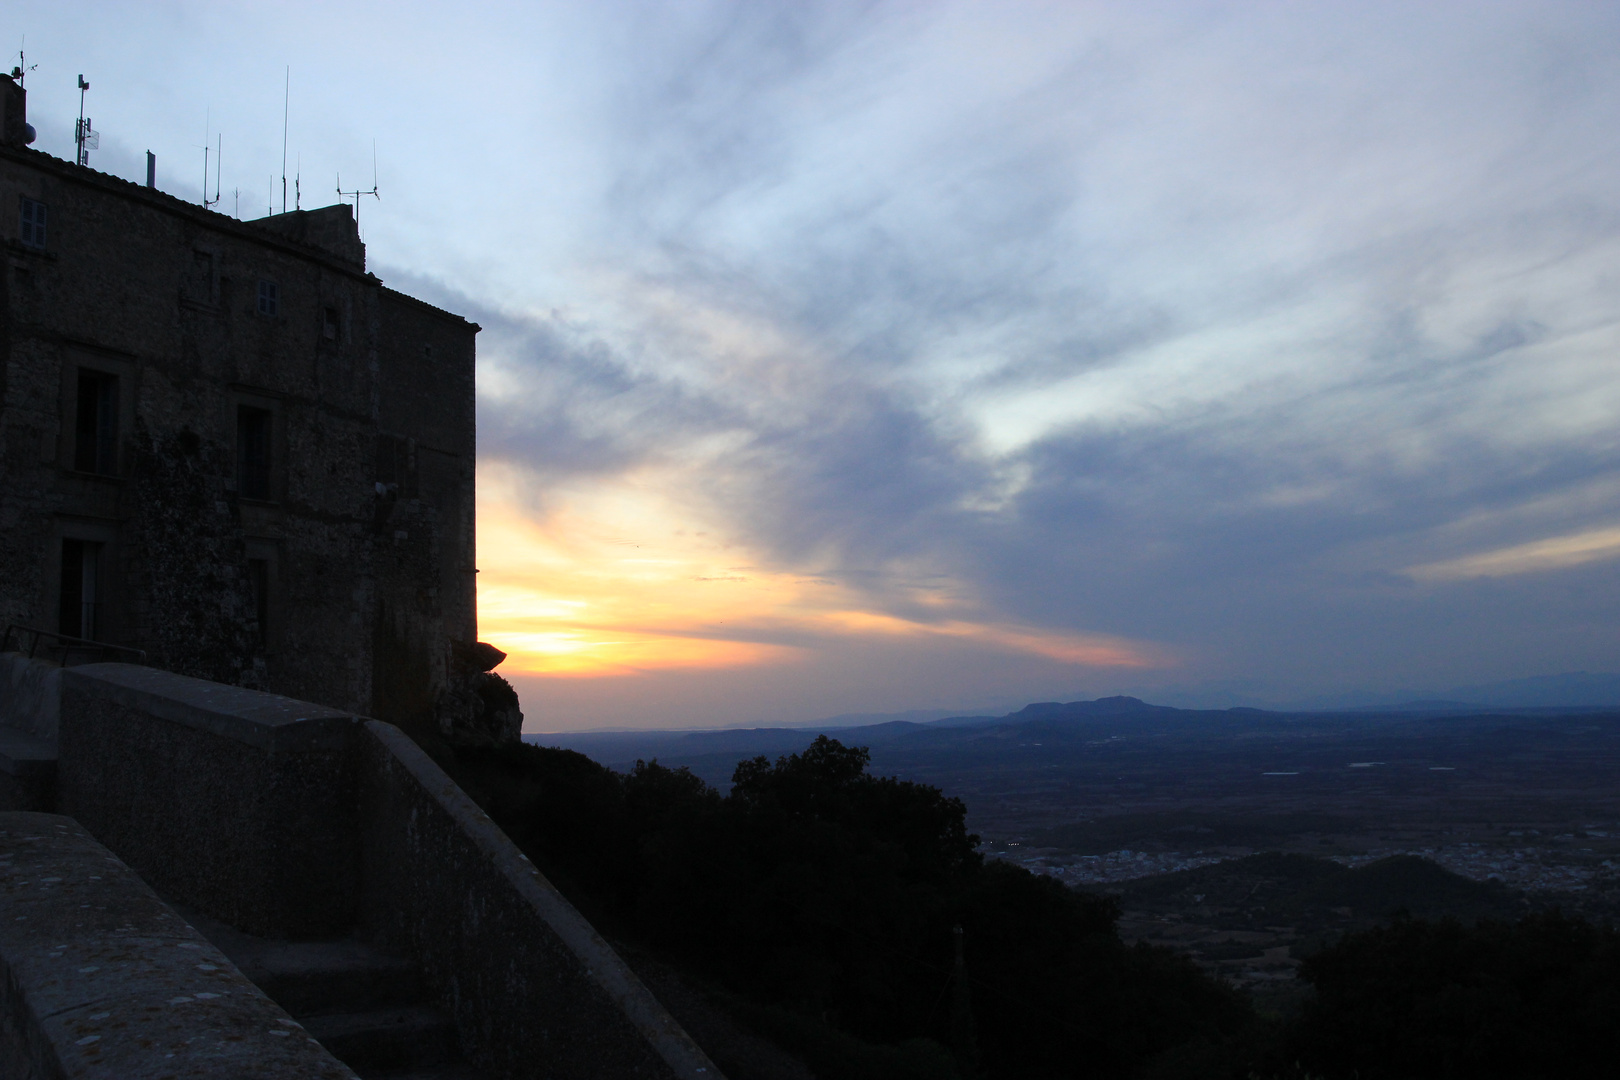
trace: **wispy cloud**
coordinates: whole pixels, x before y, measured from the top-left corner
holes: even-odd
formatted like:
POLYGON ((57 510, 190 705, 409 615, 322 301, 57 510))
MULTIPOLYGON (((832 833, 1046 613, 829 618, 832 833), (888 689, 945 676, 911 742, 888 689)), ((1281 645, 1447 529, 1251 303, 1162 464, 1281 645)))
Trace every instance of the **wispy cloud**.
POLYGON ((1620 558, 1620 528, 1608 528, 1555 537, 1412 567, 1408 572, 1416 579, 1428 581, 1452 581, 1464 579, 1500 577, 1559 570, 1594 562, 1620 558))

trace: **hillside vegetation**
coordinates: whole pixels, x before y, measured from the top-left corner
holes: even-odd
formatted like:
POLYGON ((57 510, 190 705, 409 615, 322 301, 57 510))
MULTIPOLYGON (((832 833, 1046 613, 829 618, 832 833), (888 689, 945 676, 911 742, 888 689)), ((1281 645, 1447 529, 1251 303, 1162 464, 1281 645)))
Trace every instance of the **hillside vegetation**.
MULTIPOLYGON (((677 969, 684 983, 738 1025, 795 1055, 821 1078, 1213 1077, 1378 1076, 1549 1076, 1512 1055, 1517 1071, 1504 1072, 1490 1055, 1471 1054, 1469 1071, 1438 1072, 1411 1047, 1433 1041, 1411 1017, 1445 1028, 1440 1044, 1464 1046, 1479 1038, 1468 1001, 1489 1009, 1519 1008, 1523 1022, 1499 1028, 1519 1048, 1538 1038, 1563 1038, 1563 1064, 1607 1042, 1589 1009, 1572 1012, 1549 976, 1557 965, 1581 962, 1576 984, 1592 1002, 1610 1001, 1620 983, 1613 932, 1547 916, 1518 923, 1403 920, 1344 938, 1307 960, 1301 974, 1317 988, 1316 1004, 1291 1021, 1261 1021, 1244 997, 1172 950, 1120 941, 1116 902, 979 855, 961 802, 928 785, 871 776, 867 752, 822 736, 801 753, 742 761, 725 796, 686 770, 642 762, 620 774, 572 751, 525 746, 461 751, 450 765, 455 777, 576 905, 629 952, 677 969), (1377 1028, 1380 1041, 1349 1053, 1357 1023, 1377 1028), (1397 980, 1404 1005, 1398 1014, 1380 1004, 1391 999, 1380 980, 1397 980)), ((1313 907, 1332 900, 1333 869, 1292 862, 1250 868, 1290 883, 1288 902, 1313 907)), ((1429 883, 1423 868, 1401 864, 1348 876, 1373 904, 1429 883)), ((760 1080, 805 1073, 750 1056, 719 1037, 704 1044, 731 1080, 760 1080)))

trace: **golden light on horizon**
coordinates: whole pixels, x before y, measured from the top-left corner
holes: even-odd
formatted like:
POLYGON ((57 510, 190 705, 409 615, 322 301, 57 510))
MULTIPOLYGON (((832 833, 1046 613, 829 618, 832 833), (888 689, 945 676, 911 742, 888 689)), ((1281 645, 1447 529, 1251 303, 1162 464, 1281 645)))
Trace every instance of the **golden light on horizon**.
MULTIPOLYGON (((510 673, 568 677, 605 677, 672 669, 707 669, 794 664, 818 644, 838 640, 916 637, 973 642, 995 651, 1029 654, 1083 666, 1145 668, 1170 664, 1160 649, 1123 639, 976 622, 969 618, 910 619, 874 610, 858 592, 821 576, 762 568, 746 552, 698 525, 684 527, 652 478, 572 492, 550 492, 545 513, 526 513, 521 489, 527 478, 499 466, 481 466, 478 515, 480 636, 510 654, 504 669, 510 673)), ((921 594, 921 609, 950 607, 937 591, 921 594)))

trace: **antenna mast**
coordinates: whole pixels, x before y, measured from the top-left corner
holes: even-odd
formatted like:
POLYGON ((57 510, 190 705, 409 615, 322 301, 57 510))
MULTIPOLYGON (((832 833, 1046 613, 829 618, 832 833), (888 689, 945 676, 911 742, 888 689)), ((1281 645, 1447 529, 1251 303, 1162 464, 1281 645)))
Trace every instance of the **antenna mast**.
POLYGON ((83 166, 88 166, 88 151, 99 148, 99 133, 92 130, 92 121, 84 116, 85 94, 90 86, 81 73, 78 78, 78 87, 81 92, 81 109, 75 132, 76 152, 76 163, 83 166))
POLYGON ((360 197, 368 195, 380 199, 379 189, 377 181, 375 140, 373 147, 374 165, 374 187, 369 190, 362 190, 344 191, 341 185, 341 177, 338 173, 337 182, 337 193, 341 200, 354 197, 355 205, 355 220, 357 232, 359 228, 360 210, 360 197))
POLYGON ((20 43, 18 58, 18 63, 10 74, 20 87, 25 87, 26 74, 36 69, 38 65, 27 66, 24 51, 26 39, 24 35, 20 43))
POLYGON ((211 201, 207 194, 207 178, 209 154, 210 150, 206 143, 207 132, 211 127, 211 110, 205 116, 204 170, 202 188, 202 203, 205 209, 210 208, 220 202, 219 183, 219 169, 222 158, 222 132, 219 136, 219 148, 215 153, 216 192, 214 197, 211 201))
POLYGON ((290 95, 290 64, 286 69, 284 88, 284 111, 283 156, 281 176, 282 186, 282 212, 286 213, 286 180, 285 171, 287 151, 287 136, 290 95))

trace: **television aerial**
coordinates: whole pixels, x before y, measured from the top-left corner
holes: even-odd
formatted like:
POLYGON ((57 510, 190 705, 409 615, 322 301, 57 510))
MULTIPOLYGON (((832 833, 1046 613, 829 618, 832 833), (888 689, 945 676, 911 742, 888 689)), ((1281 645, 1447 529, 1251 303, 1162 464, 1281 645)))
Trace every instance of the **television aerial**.
POLYGON ((27 65, 24 52, 25 42, 25 36, 20 43, 17 65, 12 70, 11 77, 18 83, 19 87, 24 87, 27 74, 37 69, 37 65, 27 65))
POLYGON ((342 188, 340 172, 337 176, 337 193, 341 200, 354 199, 356 228, 358 232, 360 213, 360 198, 367 195, 380 199, 377 177, 376 150, 374 141, 373 145, 374 183, 372 189, 346 191, 342 188))

